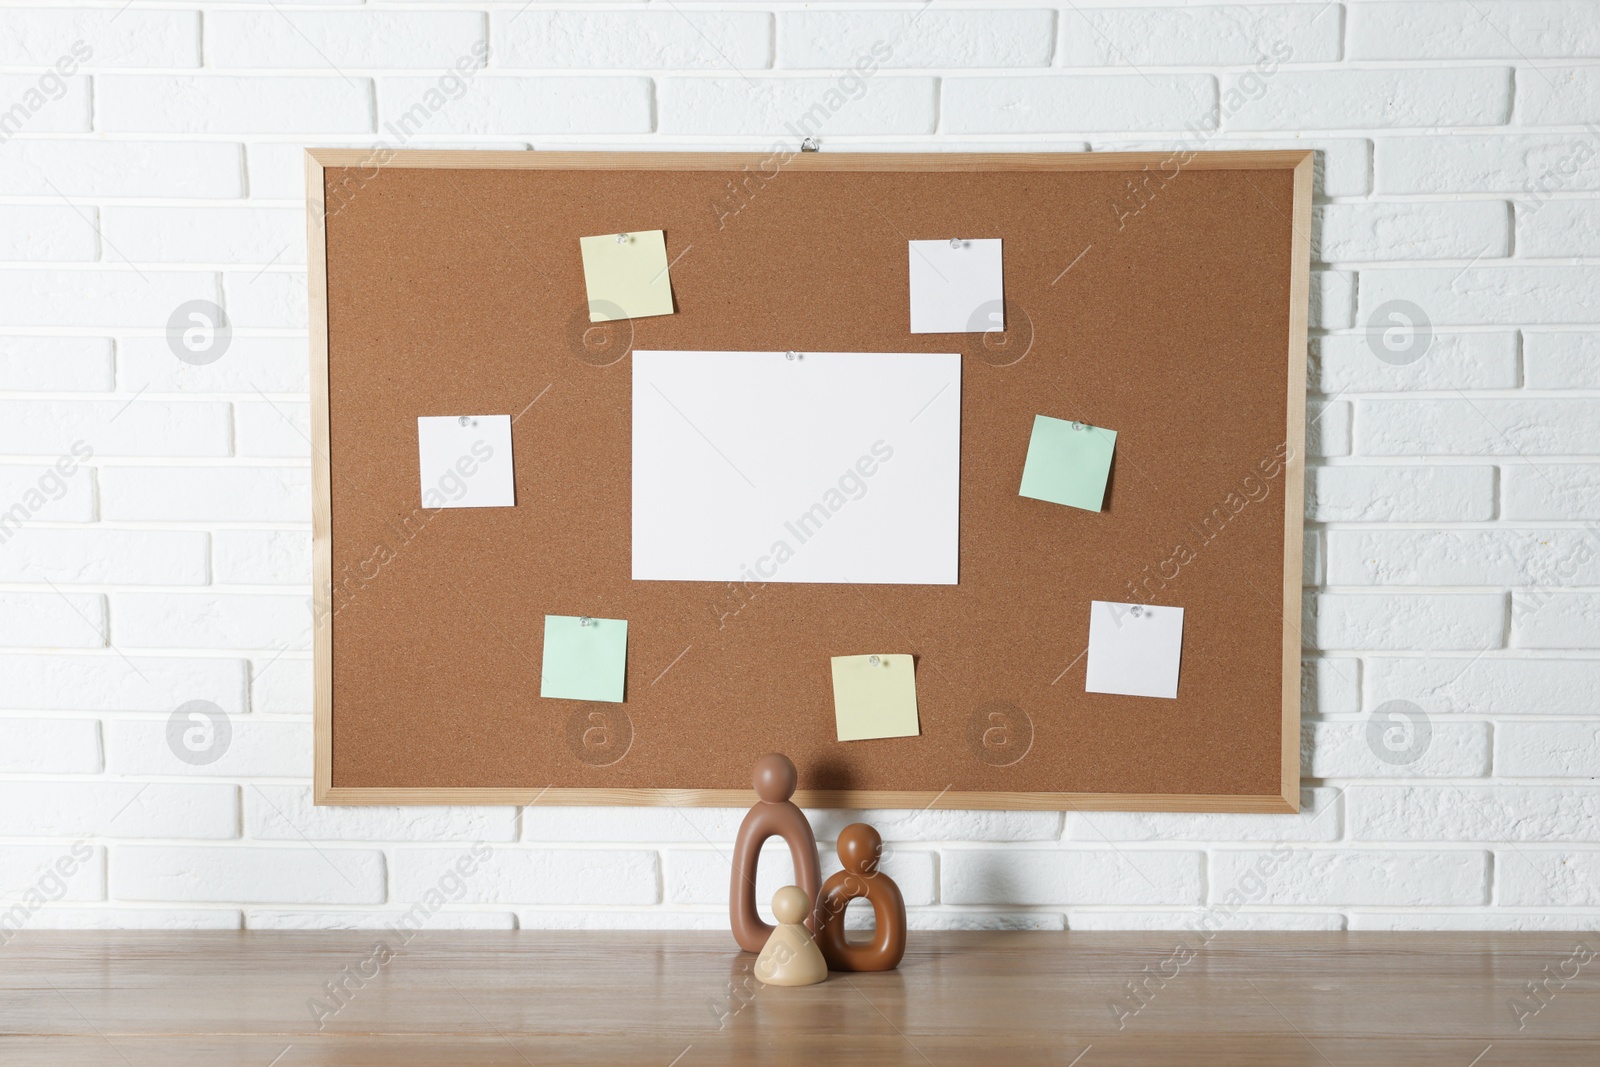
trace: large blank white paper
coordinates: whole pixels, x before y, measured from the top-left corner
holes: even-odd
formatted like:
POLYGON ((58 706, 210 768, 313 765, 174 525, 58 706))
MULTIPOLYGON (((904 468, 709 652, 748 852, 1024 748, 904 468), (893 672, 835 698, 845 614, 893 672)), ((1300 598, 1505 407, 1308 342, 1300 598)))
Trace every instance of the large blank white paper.
POLYGON ((1002 239, 909 241, 910 333, 949 333, 985 332, 1004 329, 1002 239))
POLYGON ((422 506, 431 508, 510 507, 515 505, 515 497, 510 415, 504 415, 418 417, 418 431, 422 506))
POLYGON ((1168 698, 1176 698, 1181 656, 1184 608, 1092 601, 1086 687, 1087 692, 1168 698))
POLYGON ((633 358, 632 578, 640 580, 942 584, 957 583, 960 438, 960 357, 952 354, 635 351, 633 358))

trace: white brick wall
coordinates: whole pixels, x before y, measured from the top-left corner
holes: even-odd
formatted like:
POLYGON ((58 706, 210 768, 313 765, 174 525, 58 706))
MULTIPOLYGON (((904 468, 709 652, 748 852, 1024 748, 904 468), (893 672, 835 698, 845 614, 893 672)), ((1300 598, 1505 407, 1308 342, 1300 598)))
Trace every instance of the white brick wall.
POLYGON ((7 67, 50 67, 80 38, 91 45, 94 54, 84 61, 84 66, 103 67, 195 68, 200 66, 200 13, 196 10, 163 10, 84 8, 28 8, 20 6, 6 10, 4 20, 5 35, 0 36, 0 63, 7 67))
POLYGON ((330 68, 447 68, 484 38, 487 15, 471 11, 448 12, 308 11, 288 20, 271 11, 240 11, 218 10, 207 13, 205 34, 207 65, 218 68, 285 68, 319 70, 330 68))
MULTIPOLYGON (((314 808, 310 804, 309 465, 301 148, 306 145, 763 150, 809 123, 829 151, 1116 150, 1297 147, 1317 149, 1312 315, 1303 814, 1292 816, 999 812, 811 812, 828 870, 838 829, 857 817, 883 828, 917 928, 1543 929, 1600 927, 1600 132, 1600 4, 1590 0, 1313 0, 1261 4, 964 0, 931 4, 716 0, 691 5, 330 0, 269 9, 192 0, 116 7, 53 3, 0 8, 0 514, 23 504, 26 520, 0 544, 0 913, 37 892, 59 901, 27 915, 32 927, 310 928, 383 926, 438 887, 448 902, 425 920, 431 929, 724 927, 725 854, 741 812, 721 809, 314 808), (194 298, 225 304, 235 332, 224 358, 202 367, 175 359, 163 334, 173 309, 194 298), (1385 362, 1385 325, 1421 323, 1421 359, 1385 362), (195 700, 225 713, 226 745, 176 709, 195 700), (877 56, 870 78, 841 81, 864 54, 877 56), (835 89, 848 103, 814 110, 835 89)), ((787 857, 773 849, 763 888, 785 875, 787 857)))
POLYGON ((1059 65, 1073 67, 1130 66, 1251 66, 1276 43, 1286 43, 1292 50, 1288 61, 1299 63, 1328 63, 1340 59, 1340 10, 1316 5, 1267 4, 1248 6, 1204 6, 1197 9, 1135 7, 1123 9, 1096 9, 1088 5, 1070 5, 1063 17, 1059 65))
MULTIPOLYGON (((1504 67, 1401 69, 1349 69, 1330 71, 1283 70, 1269 84, 1269 88, 1239 108, 1234 123, 1238 129, 1271 130, 1485 126, 1505 123, 1511 107, 1511 69, 1504 67)), ((1247 96, 1252 93, 1247 73, 1224 76, 1224 90, 1235 89, 1247 96)))
POLYGON ((0 261, 64 262, 71 261, 91 261, 96 258, 98 245, 93 224, 93 210, 77 211, 68 206, 0 205, 0 261))
POLYGON ((607 68, 660 68, 706 70, 757 69, 771 66, 772 14, 756 11, 708 11, 692 19, 669 10, 653 11, 528 10, 521 12, 496 12, 491 16, 492 36, 491 50, 496 64, 515 69, 607 68))
POLYGON ((1126 75, 1099 75, 1078 73, 1005 77, 953 76, 944 81, 942 123, 952 133, 1064 134, 1069 132, 1108 133, 1115 131, 1182 131, 1192 124, 1201 129, 1214 129, 1217 91, 1214 77, 1182 74, 1126 75))
POLYGON ((851 68, 877 41, 889 42, 890 53, 882 65, 895 68, 1002 68, 1051 66, 1055 14, 1048 8, 1036 7, 1021 9, 894 11, 848 10, 838 11, 785 11, 779 15, 778 39, 780 47, 777 66, 787 68, 851 68))

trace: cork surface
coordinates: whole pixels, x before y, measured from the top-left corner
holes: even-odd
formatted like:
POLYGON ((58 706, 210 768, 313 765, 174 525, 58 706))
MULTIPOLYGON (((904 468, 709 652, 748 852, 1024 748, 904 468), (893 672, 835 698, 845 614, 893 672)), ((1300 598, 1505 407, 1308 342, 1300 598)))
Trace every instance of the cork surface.
POLYGON ((732 191, 737 169, 328 168, 325 172, 331 590, 332 783, 336 788, 745 789, 756 757, 777 749, 794 759, 806 789, 1247 795, 1280 794, 1285 714, 1285 561, 1302 504, 1283 468, 1291 370, 1294 168, 1192 169, 1135 197, 1127 169, 1065 169, 844 170, 800 166, 732 191), (952 586, 663 583, 630 580, 630 349, 962 352, 960 583, 952 586), (1007 328, 1003 336, 909 334, 907 240, 1003 237, 1007 328), (517 507, 430 511, 419 508, 416 418, 461 414, 513 414, 517 507), (1174 701, 1084 693, 1090 600, 1143 600, 1186 608, 1180 693, 1174 701), (590 326, 577 241, 583 235, 664 228, 677 314, 590 326), (1030 427, 1036 413, 1104 425, 1119 433, 1105 511, 1095 514, 1017 495, 1030 427), (544 615, 588 615, 629 620, 626 702, 590 705, 538 697, 544 615), (870 652, 915 655, 921 737, 835 742, 829 657, 870 652))

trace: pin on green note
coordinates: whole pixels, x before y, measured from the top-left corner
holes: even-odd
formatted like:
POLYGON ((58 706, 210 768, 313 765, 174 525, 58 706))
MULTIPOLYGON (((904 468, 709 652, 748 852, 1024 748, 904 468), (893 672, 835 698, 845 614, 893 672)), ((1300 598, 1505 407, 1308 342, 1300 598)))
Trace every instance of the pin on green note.
POLYGON ((541 697, 612 702, 624 702, 628 621, 624 620, 546 615, 541 673, 541 697))
POLYGON ((580 237, 580 248, 591 322, 600 322, 674 314, 674 306, 663 230, 580 237))
POLYGON ((920 735, 920 730, 914 676, 914 660, 910 654, 831 657, 837 739, 843 741, 920 735))
POLYGON ((1023 496, 1097 512, 1102 511, 1117 433, 1113 431, 1084 423, 1037 415, 1034 421, 1019 493, 1023 496))

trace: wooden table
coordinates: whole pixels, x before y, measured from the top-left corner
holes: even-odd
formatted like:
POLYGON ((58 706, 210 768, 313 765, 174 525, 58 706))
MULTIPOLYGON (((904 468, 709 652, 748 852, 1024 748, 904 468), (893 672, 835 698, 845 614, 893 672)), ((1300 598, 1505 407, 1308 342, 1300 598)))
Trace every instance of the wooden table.
POLYGON ((23 933, 0 949, 0 1063, 10 1067, 177 1067, 342 1065, 460 1067, 562 1063, 646 1064, 662 1067, 754 1063, 843 1064, 1254 1065, 1426 1065, 1482 1067, 1600 1063, 1600 934, 1444 934, 912 933, 908 954, 897 972, 832 976, 824 985, 796 990, 761 987, 750 976, 754 956, 738 954, 725 933, 421 933, 409 940, 379 933, 23 933), (1520 1019, 1510 1004, 1548 977, 1543 1001, 1527 999, 1520 1019))

